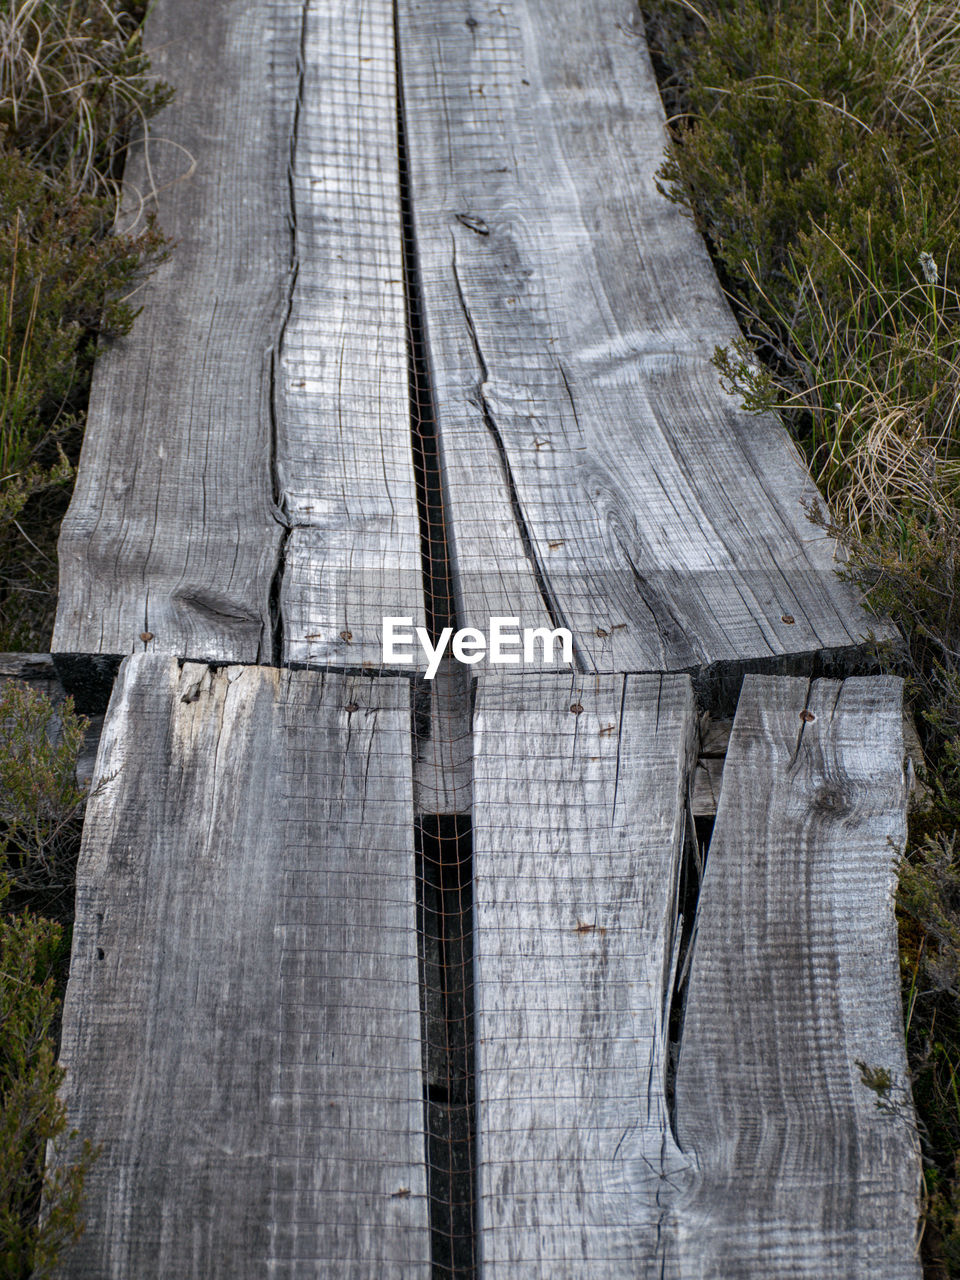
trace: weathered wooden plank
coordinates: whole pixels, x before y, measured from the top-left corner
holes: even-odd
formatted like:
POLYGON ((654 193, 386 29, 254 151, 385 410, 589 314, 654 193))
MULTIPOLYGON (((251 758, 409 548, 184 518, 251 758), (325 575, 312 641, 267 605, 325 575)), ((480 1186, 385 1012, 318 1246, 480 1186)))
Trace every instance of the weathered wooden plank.
POLYGON ((867 624, 851 588, 834 576, 832 542, 806 519, 802 504, 814 492, 796 451, 777 422, 745 416, 721 390, 709 360, 716 344, 730 341, 737 331, 693 225, 655 191, 654 175, 665 145, 664 117, 631 0, 400 0, 399 26, 411 189, 455 557, 465 623, 481 626, 492 611, 523 616, 536 589, 536 565, 554 614, 573 630, 582 667, 599 670, 665 670, 771 661, 860 645, 867 624), (503 460, 499 479, 472 460, 490 453, 491 441, 503 460))
POLYGON ((77 915, 62 1046, 70 1121, 105 1148, 88 1179, 87 1230, 63 1272, 70 1278, 305 1276, 406 1277, 430 1275, 417 961, 409 685, 405 681, 235 667, 218 670, 144 654, 125 661, 107 718, 79 864, 77 915))
POLYGON ((724 759, 720 757, 700 756, 697 761, 692 794, 692 812, 694 817, 710 817, 716 814, 722 782, 724 759))
POLYGON ((124 654, 149 650, 221 661, 271 660, 270 592, 283 532, 275 516, 271 467, 271 365, 285 310, 291 267, 286 193, 289 139, 294 119, 302 5, 286 0, 248 0, 223 6, 157 0, 147 21, 146 40, 156 70, 176 88, 176 98, 155 123, 148 155, 134 147, 126 168, 124 226, 152 208, 176 248, 138 295, 144 309, 128 338, 104 346, 98 358, 77 486, 60 538, 61 591, 52 648, 63 654, 124 654))
POLYGON ((698 1163, 698 1184, 678 1214, 678 1247, 681 1277, 724 1280, 743 1276, 913 1280, 920 1275, 914 1245, 920 1170, 904 1052, 893 903, 896 857, 904 842, 906 793, 899 680, 881 678, 826 681, 748 677, 742 691, 724 768, 723 783, 702 889, 676 1088, 678 1140, 698 1163), (859 1062, 890 1073, 889 1109, 878 1109, 876 1095, 862 1083, 859 1062))
POLYGON ((665 1096, 666 1028, 676 936, 676 896, 688 785, 695 749, 696 720, 688 677, 606 676, 585 679, 545 675, 481 680, 475 720, 475 961, 479 1168, 479 1259, 484 1277, 660 1277, 664 1246, 660 1230, 666 1195, 682 1187, 686 1163, 670 1134, 665 1096))
POLYGON ((471 669, 453 660, 445 660, 432 681, 420 683, 416 697, 416 752, 414 762, 415 802, 418 812, 425 814, 470 814, 472 799, 471 669))
POLYGON ((292 529, 285 550, 281 600, 284 660, 354 666, 380 663, 383 615, 409 616, 424 626, 420 539, 412 451, 397 133, 396 67, 392 0, 371 0, 360 6, 314 0, 305 8, 301 84, 291 171, 297 274, 280 350, 277 459, 281 504, 292 529))

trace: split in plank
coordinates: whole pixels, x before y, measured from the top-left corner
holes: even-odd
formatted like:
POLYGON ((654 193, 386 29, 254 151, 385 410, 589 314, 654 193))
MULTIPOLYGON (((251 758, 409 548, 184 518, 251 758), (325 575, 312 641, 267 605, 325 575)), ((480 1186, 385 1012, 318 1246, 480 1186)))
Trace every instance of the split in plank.
POLYGON ((409 681, 253 667, 221 669, 144 654, 125 661, 108 713, 83 837, 71 973, 65 1006, 62 1055, 70 1121, 105 1150, 87 1178, 86 1231, 63 1272, 69 1278, 290 1276, 327 1274, 367 1280, 430 1276, 416 919, 409 681))
POLYGON ((633 0, 399 0, 400 53, 412 200, 462 622, 482 627, 490 614, 518 615, 530 626, 544 606, 573 632, 580 665, 585 670, 680 670, 716 664, 789 663, 799 655, 861 647, 868 623, 851 587, 835 577, 834 544, 807 519, 802 505, 815 491, 781 425, 747 415, 721 390, 709 357, 737 332, 694 226, 656 191, 654 178, 666 141, 662 111, 633 0))
POLYGON ((584 678, 545 675, 481 680, 476 712, 474 796, 475 944, 479 1181, 478 1253, 485 1277, 539 1276, 571 1280, 661 1277, 665 1205, 684 1185, 687 1166, 670 1133, 665 1092, 667 1029, 675 953, 678 878, 696 736, 696 714, 688 676, 600 676, 584 678))
POLYGON ((920 1172, 905 1058, 893 900, 897 859, 905 838, 905 782, 901 683, 891 678, 808 680, 746 677, 724 765, 723 784, 702 887, 676 1087, 678 1139, 698 1164, 697 1186, 678 1214, 679 1274, 685 1279, 728 1280, 732 1277, 916 1280, 915 1233, 920 1172), (861 1064, 890 1073, 887 1109, 861 1078, 861 1064))

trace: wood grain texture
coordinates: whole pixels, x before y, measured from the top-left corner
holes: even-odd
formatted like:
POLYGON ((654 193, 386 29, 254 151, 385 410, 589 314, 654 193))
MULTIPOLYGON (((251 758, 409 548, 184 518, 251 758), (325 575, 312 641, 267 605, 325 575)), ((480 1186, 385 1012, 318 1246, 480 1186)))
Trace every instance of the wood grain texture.
POLYGON ((537 609, 538 575, 553 614, 573 630, 582 669, 665 670, 782 660, 860 645, 868 625, 851 589, 834 576, 834 546, 803 514, 813 486, 780 424, 746 415, 721 390, 709 360, 717 343, 730 342, 737 332, 703 245, 690 222, 656 192, 653 179, 666 142, 662 110, 632 0, 401 0, 399 30, 413 206, 463 621, 478 626, 493 611, 522 616, 537 609))
POLYGON ((893 903, 897 856, 904 844, 906 796, 900 682, 889 677, 841 681, 746 678, 724 766, 723 783, 702 889, 676 1088, 678 1142, 697 1161, 698 1183, 678 1215, 679 1273, 684 1279, 729 1280, 756 1276, 811 1280, 916 1280, 920 1272, 914 1249, 920 1170, 905 1059, 893 903), (876 1095, 862 1083, 858 1061, 890 1072, 892 1112, 878 1109, 876 1095))
POLYGON ((292 530, 285 551, 281 598, 284 661, 354 666, 381 663, 381 625, 384 615, 407 616, 424 626, 420 539, 411 440, 397 133, 396 67, 392 0, 368 0, 362 5, 344 5, 333 0, 309 0, 305 11, 301 87, 291 171, 297 270, 279 358, 277 468, 282 507, 292 530))
POLYGON ((286 303, 291 265, 287 191, 289 144, 295 109, 301 6, 285 0, 243 0, 211 6, 194 1, 157 0, 147 21, 145 41, 156 71, 176 88, 176 97, 154 124, 148 156, 134 147, 125 172, 123 226, 151 208, 176 247, 135 297, 144 308, 128 337, 103 347, 98 358, 76 490, 59 539, 61 592, 52 649, 65 654, 125 654, 149 650, 221 661, 271 660, 270 590, 283 533, 274 513, 271 465, 271 366, 286 303))
POLYGON ((692 688, 687 677, 606 676, 584 679, 547 675, 481 680, 476 712, 474 789, 475 953, 479 1175, 478 1252, 484 1277, 614 1278, 661 1277, 665 1204, 684 1184, 686 1164, 669 1131, 664 1085, 668 1007, 674 958, 677 884, 689 775, 694 756, 696 725, 692 688))
POLYGON ((471 705, 472 697, 470 668, 453 660, 444 659, 433 680, 420 682, 416 695, 414 778, 414 794, 417 811, 422 814, 469 814, 472 806, 472 756, 471 705))
POLYGON ((697 761, 692 794, 692 812, 694 817, 713 817, 716 813, 722 782, 724 761, 722 757, 708 757, 700 756, 697 761))
POLYGON ((105 1148, 88 1178, 87 1229, 62 1273, 70 1278, 191 1277, 428 1277, 430 1273, 417 961, 409 682, 235 666, 219 670, 145 654, 125 661, 104 730, 79 864, 77 915, 61 1045, 70 1121, 105 1148))

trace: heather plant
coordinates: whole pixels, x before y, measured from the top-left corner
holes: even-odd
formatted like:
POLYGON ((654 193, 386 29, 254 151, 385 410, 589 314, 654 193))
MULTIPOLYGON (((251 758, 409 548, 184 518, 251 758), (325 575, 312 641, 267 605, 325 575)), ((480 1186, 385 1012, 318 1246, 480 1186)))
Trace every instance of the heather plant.
POLYGON ((62 927, 25 909, 9 915, 5 910, 10 881, 0 872, 0 1274, 13 1280, 50 1276, 65 1248, 83 1232, 81 1212, 84 1176, 97 1155, 88 1141, 76 1148, 77 1132, 68 1130, 67 1112, 58 1094, 64 1074, 56 1062, 56 1028, 60 1006, 57 976, 63 957, 62 927), (73 1151, 69 1160, 44 1163, 49 1143, 57 1151, 69 1140, 73 1151), (39 1215, 42 1194, 45 1213, 39 1215))
POLYGON ((75 867, 86 797, 76 778, 76 760, 83 744, 86 721, 74 713, 70 698, 56 708, 48 697, 12 680, 0 687, 0 868, 5 876, 12 906, 25 903, 62 923, 72 919, 75 867))
POLYGON ((56 1061, 60 995, 67 957, 67 931, 72 914, 72 887, 84 797, 76 781, 76 761, 86 725, 67 701, 56 709, 47 696, 10 681, 0 689, 0 1274, 11 1277, 48 1276, 67 1245, 80 1233, 83 1179, 95 1155, 89 1143, 77 1145, 77 1133, 69 1132, 66 1111, 57 1093, 64 1076, 56 1061), (71 1156, 44 1164, 49 1143, 56 1150, 69 1141, 71 1156), (39 904, 57 919, 37 914, 39 904))

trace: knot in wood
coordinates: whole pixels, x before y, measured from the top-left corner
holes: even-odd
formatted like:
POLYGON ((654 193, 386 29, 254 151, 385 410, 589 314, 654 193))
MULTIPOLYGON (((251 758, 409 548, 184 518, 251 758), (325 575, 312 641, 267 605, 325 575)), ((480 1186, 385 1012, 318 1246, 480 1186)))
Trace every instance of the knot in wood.
POLYGON ((838 815, 848 812, 852 806, 851 799, 847 791, 843 786, 833 783, 825 783, 818 788, 813 799, 813 805, 815 809, 828 813, 838 815))

